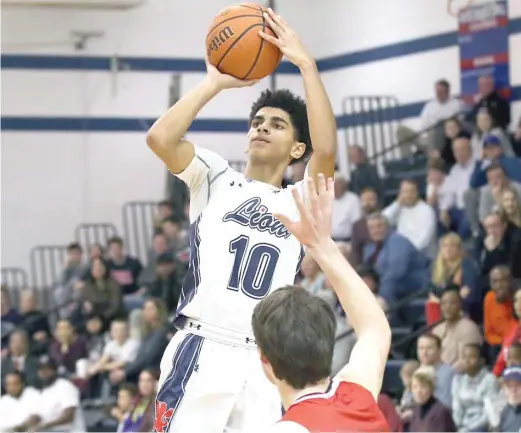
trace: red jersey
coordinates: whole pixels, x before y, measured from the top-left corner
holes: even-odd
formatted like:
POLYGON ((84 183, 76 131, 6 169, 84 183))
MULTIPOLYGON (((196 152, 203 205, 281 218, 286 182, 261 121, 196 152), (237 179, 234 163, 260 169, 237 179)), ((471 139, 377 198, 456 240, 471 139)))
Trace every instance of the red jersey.
POLYGON ((298 398, 288 409, 280 421, 288 421, 296 423, 313 433, 320 432, 391 432, 388 424, 371 393, 360 385, 351 382, 339 381, 333 381, 330 389, 325 393, 314 393, 298 398))

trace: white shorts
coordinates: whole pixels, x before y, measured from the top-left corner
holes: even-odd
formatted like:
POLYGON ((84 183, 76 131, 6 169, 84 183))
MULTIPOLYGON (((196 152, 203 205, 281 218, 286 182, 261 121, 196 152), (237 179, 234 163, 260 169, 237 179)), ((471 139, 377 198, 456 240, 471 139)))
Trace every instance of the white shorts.
POLYGON ((252 339, 238 334, 230 334, 206 324, 189 320, 193 325, 177 332, 168 345, 161 362, 161 374, 159 379, 154 428, 155 432, 193 433, 252 432, 265 431, 281 418, 282 412, 281 400, 277 390, 264 375, 256 346, 252 339))

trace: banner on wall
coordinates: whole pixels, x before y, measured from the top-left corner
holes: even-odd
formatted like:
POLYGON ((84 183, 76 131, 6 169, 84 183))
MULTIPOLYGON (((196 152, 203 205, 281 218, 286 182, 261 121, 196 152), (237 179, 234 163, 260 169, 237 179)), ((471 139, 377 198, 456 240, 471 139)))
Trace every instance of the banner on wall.
POLYGON ((509 54, 508 9, 506 0, 492 0, 488 2, 472 5, 458 13, 461 86, 461 95, 465 102, 472 104, 476 101, 478 90, 478 80, 481 75, 492 75, 496 83, 496 88, 503 97, 510 98, 509 65, 509 54))

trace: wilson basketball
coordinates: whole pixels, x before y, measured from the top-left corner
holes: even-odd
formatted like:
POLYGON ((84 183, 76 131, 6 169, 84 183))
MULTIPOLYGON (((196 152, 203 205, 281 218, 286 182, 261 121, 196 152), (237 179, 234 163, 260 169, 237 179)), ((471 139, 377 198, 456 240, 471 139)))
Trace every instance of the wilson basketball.
POLYGON ((277 47, 261 38, 258 34, 260 30, 272 36, 277 37, 267 24, 263 14, 266 10, 263 6, 253 3, 241 3, 227 8, 220 12, 213 21, 207 34, 206 43, 207 52, 210 63, 221 72, 243 80, 261 79, 272 73, 280 63, 282 54, 277 47))

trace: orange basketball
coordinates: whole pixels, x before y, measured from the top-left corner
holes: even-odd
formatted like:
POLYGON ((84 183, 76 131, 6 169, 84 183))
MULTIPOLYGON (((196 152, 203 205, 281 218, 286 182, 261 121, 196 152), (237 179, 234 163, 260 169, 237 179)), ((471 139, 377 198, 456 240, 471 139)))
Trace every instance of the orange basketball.
POLYGON ((213 21, 208 32, 206 40, 206 48, 210 63, 221 72, 243 80, 261 79, 272 73, 280 63, 282 54, 277 47, 261 38, 257 33, 261 30, 270 35, 276 36, 272 30, 267 24, 263 14, 266 10, 263 6, 253 3, 241 3, 227 8, 220 12, 213 21))

